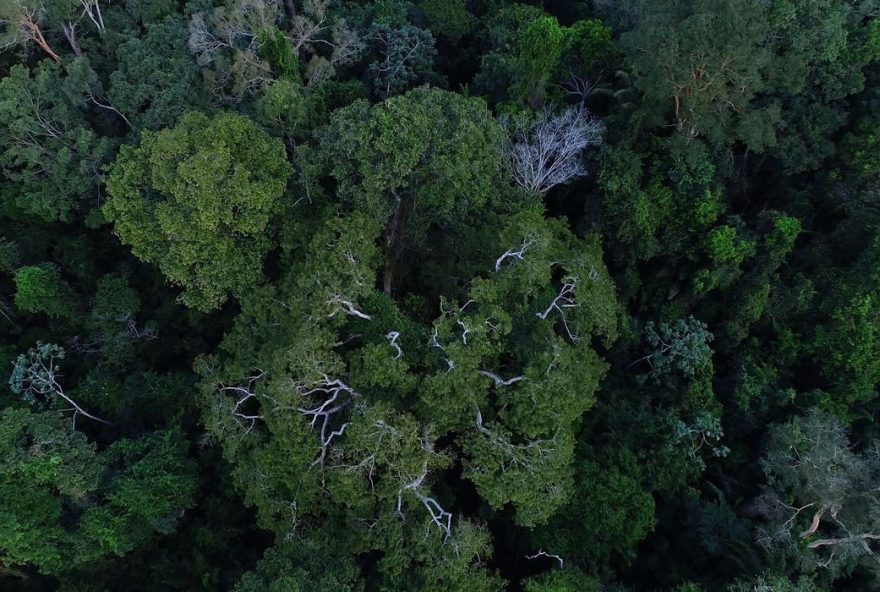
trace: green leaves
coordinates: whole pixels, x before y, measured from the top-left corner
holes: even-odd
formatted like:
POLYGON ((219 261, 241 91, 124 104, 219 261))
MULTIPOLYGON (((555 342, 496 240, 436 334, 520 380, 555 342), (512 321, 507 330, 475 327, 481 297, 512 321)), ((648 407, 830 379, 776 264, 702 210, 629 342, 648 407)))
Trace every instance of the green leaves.
POLYGON ((121 555, 142 544, 156 533, 169 533, 185 507, 191 506, 195 479, 178 434, 163 431, 138 440, 120 440, 102 453, 80 433, 72 429, 69 419, 59 412, 34 413, 10 408, 0 414, 0 506, 6 518, 0 526, 0 552, 6 565, 32 565, 44 574, 57 574, 113 554, 121 555))
POLYGON ((172 125, 187 111, 205 106, 206 101, 202 89, 200 74, 194 59, 190 56, 186 48, 188 31, 184 19, 177 15, 171 15, 158 22, 147 25, 147 33, 143 38, 131 37, 118 46, 117 53, 119 67, 110 76, 108 96, 112 104, 129 118, 137 129, 156 130, 172 125))
POLYGON ((241 294, 260 281, 261 257, 271 244, 267 231, 272 213, 277 211, 290 173, 283 146, 243 116, 223 113, 211 119, 199 113, 191 113, 182 118, 179 126, 156 133, 145 133, 140 146, 123 148, 107 179, 110 198, 103 208, 105 216, 114 223, 117 234, 143 260, 157 264, 170 281, 185 288, 182 298, 191 307, 207 311, 222 305, 230 293, 241 294))
POLYGON ((713 340, 712 334, 708 332, 706 324, 691 317, 686 320, 680 319, 673 323, 661 323, 658 327, 651 321, 645 327, 647 340, 653 349, 648 358, 652 369, 651 374, 657 380, 664 375, 676 371, 686 376, 692 376, 700 369, 711 363, 712 351, 708 344, 713 340))
POLYGON ((42 313, 52 318, 64 319, 73 317, 76 313, 76 301, 71 287, 61 278, 57 268, 49 265, 20 267, 16 272, 14 279, 16 287, 15 300, 15 306, 23 312, 32 313, 42 313))
POLYGON ((4 190, 1 203, 6 211, 23 220, 33 218, 44 221, 72 220, 78 210, 86 211, 96 200, 101 166, 109 158, 113 139, 99 137, 86 120, 87 90, 81 89, 75 73, 82 67, 91 72, 84 59, 71 63, 66 75, 56 63, 44 59, 33 71, 20 64, 12 67, 8 75, 0 79, 0 169, 10 182, 4 190))
POLYGON ((410 208, 415 204, 446 222, 452 222, 454 214, 465 216, 486 206, 493 197, 492 185, 501 169, 500 153, 501 131, 492 118, 483 102, 437 89, 421 88, 374 106, 358 102, 336 113, 328 126, 317 133, 327 172, 338 182, 339 196, 345 203, 382 217, 388 216, 396 206, 395 192, 410 208))

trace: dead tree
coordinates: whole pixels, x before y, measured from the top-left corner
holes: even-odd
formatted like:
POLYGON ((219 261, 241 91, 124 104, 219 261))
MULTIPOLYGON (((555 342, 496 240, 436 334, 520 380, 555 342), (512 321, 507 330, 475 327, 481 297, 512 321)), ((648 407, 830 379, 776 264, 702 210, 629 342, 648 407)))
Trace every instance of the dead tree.
POLYGON ((292 15, 289 37, 296 53, 306 53, 311 56, 306 67, 306 86, 312 86, 333 76, 337 67, 355 62, 361 55, 366 46, 360 35, 346 23, 344 19, 331 20, 329 0, 304 0, 301 12, 292 15), (329 58, 319 54, 319 49, 330 50, 329 58))
POLYGON ((586 174, 586 169, 581 159, 581 154, 587 147, 601 145, 604 125, 581 106, 571 107, 556 115, 545 110, 529 127, 520 121, 514 125, 507 149, 508 165, 515 182, 527 192, 542 195, 557 185, 567 183, 586 174))
POLYGON ((71 48, 78 57, 82 55, 82 52, 77 39, 76 32, 76 25, 72 23, 66 22, 62 24, 62 31, 71 48))
POLYGON ((281 18, 281 9, 278 0, 238 0, 230 7, 219 7, 208 13, 197 13, 192 16, 189 27, 188 49, 197 56, 197 63, 201 66, 213 65, 216 73, 215 93, 222 96, 226 94, 226 87, 232 82, 234 99, 241 100, 246 96, 257 92, 271 82, 273 78, 270 65, 258 55, 261 42, 261 33, 272 29, 281 18))
POLYGON ((99 0, 79 0, 84 9, 83 12, 99 30, 104 30, 105 28, 99 0))

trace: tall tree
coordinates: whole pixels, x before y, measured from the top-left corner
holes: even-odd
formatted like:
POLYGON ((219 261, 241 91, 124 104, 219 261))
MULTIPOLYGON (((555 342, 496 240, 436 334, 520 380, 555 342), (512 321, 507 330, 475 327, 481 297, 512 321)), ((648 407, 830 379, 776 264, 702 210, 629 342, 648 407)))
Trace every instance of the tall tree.
POLYGON ((201 310, 211 310, 224 302, 230 293, 243 294, 255 286, 261 279, 261 257, 272 244, 267 229, 272 214, 278 211, 290 172, 283 146, 242 115, 220 114, 211 119, 197 112, 184 116, 176 127, 155 133, 144 133, 139 147, 124 145, 106 180, 110 198, 102 209, 122 241, 131 246, 135 255, 158 266, 171 282, 186 288, 181 297, 185 303, 201 310))

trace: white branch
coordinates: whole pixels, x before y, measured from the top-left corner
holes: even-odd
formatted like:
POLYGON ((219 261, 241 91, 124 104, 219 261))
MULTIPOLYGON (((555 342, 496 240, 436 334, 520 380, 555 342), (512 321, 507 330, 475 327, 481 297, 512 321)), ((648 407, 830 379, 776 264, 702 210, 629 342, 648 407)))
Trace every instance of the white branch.
POLYGON ((356 307, 352 301, 339 296, 333 296, 328 302, 328 304, 337 305, 331 313, 326 316, 329 318, 334 316, 340 309, 348 315, 357 317, 366 320, 372 320, 371 316, 362 312, 356 307))
POLYGON ((536 559, 540 557, 545 557, 553 559, 558 561, 560 568, 564 568, 564 562, 563 558, 558 555, 554 554, 550 554, 542 550, 538 550, 538 552, 532 555, 526 555, 525 557, 530 560, 536 559))
POLYGON ((397 341, 400 336, 399 332, 395 331, 391 331, 385 336, 389 341, 389 345, 396 351, 394 358, 395 360, 400 358, 403 354, 401 347, 397 343, 397 341))
POLYGON ((32 358, 32 362, 25 370, 21 383, 22 390, 39 395, 43 397, 52 396, 59 397, 69 404, 74 412, 73 419, 75 425, 76 416, 80 414, 88 418, 103 424, 112 425, 109 421, 100 418, 86 411, 65 393, 58 380, 59 376, 57 372, 59 368, 55 363, 55 357, 50 355, 47 360, 41 356, 32 358))
POLYGON ((575 300, 575 289, 578 283, 578 278, 569 278, 563 285, 558 294, 546 309, 542 312, 535 313, 537 317, 545 321, 549 314, 555 310, 559 312, 560 316, 569 339, 576 344, 580 342, 581 338, 572 332, 568 324, 564 309, 569 308, 576 308, 579 306, 575 300))
POLYGON ((352 405, 359 396, 357 392, 338 379, 331 379, 325 375, 321 379, 307 385, 301 383, 294 386, 300 397, 310 403, 297 408, 306 417, 311 417, 310 425, 313 429, 316 424, 320 424, 319 440, 321 448, 320 456, 311 464, 314 466, 323 463, 327 453, 327 449, 334 439, 342 436, 349 423, 343 423, 339 428, 333 429, 332 425, 337 415, 352 405))
POLYGON ((495 270, 496 272, 501 270, 502 264, 506 258, 514 258, 519 260, 523 260, 525 251, 530 247, 535 244, 536 240, 534 237, 527 237, 520 246, 518 250, 508 250, 497 259, 495 263, 495 270))
POLYGON ((444 510, 442 506, 432 497, 427 496, 421 491, 421 487, 428 473, 427 464, 425 461, 421 474, 401 488, 398 494, 397 509, 397 513, 402 516, 403 494, 407 491, 411 493, 419 500, 429 513, 432 523, 445 533, 445 537, 448 538, 451 532, 453 514, 444 510))
POLYGON ((567 183, 587 173, 579 155, 585 148, 601 144, 604 125, 581 106, 569 108, 556 116, 544 111, 528 130, 518 125, 513 134, 513 138, 508 147, 508 157, 511 174, 518 185, 529 192, 542 195, 557 185, 567 183))
POLYGON ((495 386, 509 386, 525 379, 525 377, 521 375, 505 380, 498 375, 488 371, 480 370, 479 373, 481 375, 489 378, 494 381, 495 386))
POLYGON ((219 392, 223 394, 232 394, 236 397, 236 401, 231 410, 232 417, 238 424, 244 428, 245 433, 249 433, 255 426, 257 421, 262 420, 264 416, 254 413, 250 413, 244 410, 246 403, 252 400, 258 401, 259 400, 254 390, 254 383, 261 379, 265 376, 265 372, 259 371, 258 373, 248 378, 247 386, 229 386, 221 385, 219 392))

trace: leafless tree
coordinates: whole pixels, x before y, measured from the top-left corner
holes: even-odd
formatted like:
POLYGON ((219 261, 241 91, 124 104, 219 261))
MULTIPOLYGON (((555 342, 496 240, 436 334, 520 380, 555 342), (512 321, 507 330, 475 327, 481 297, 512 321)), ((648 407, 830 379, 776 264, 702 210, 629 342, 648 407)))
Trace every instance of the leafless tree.
POLYGON ((426 31, 412 27, 395 28, 385 25, 375 25, 370 31, 370 39, 378 48, 383 60, 372 65, 369 71, 375 82, 380 96, 386 98, 398 91, 412 79, 416 77, 415 67, 429 56, 433 59, 433 37, 426 31))
POLYGON ((294 49, 299 53, 305 53, 310 56, 306 68, 306 79, 309 87, 333 76, 336 67, 352 63, 358 59, 365 48, 365 44, 356 30, 350 27, 344 19, 332 20, 329 12, 330 0, 304 0, 301 11, 292 17, 289 35, 294 49), (329 57, 320 53, 322 49, 329 53, 329 57))
POLYGON ((793 419, 789 424, 773 427, 770 432, 765 468, 770 478, 770 487, 753 502, 751 510, 766 520, 757 530, 757 543, 769 548, 806 548, 815 551, 814 557, 818 566, 833 569, 860 557, 877 558, 877 543, 880 539, 880 443, 875 442, 860 452, 854 452, 849 444, 845 428, 837 419, 814 410, 805 417, 793 419))
POLYGON ((272 80, 271 66, 258 56, 260 33, 274 27, 281 18, 282 11, 278 0, 236 0, 230 7, 219 7, 208 13, 197 13, 192 16, 189 27, 188 48, 196 55, 198 64, 203 67, 213 65, 215 72, 215 92, 222 96, 226 95, 228 86, 232 83, 234 99, 239 100, 260 90, 272 80))
POLYGON ((567 183, 586 174, 586 169, 581 159, 581 154, 587 147, 601 145, 605 125, 581 106, 567 108, 557 115, 545 110, 529 125, 521 121, 506 124, 512 128, 511 137, 507 145, 508 164, 515 182, 527 192, 543 195, 554 186, 567 183))
POLYGON ((567 82, 562 85, 562 87, 568 95, 576 97, 581 105, 585 103, 598 83, 590 80, 581 76, 574 71, 571 71, 567 82))

